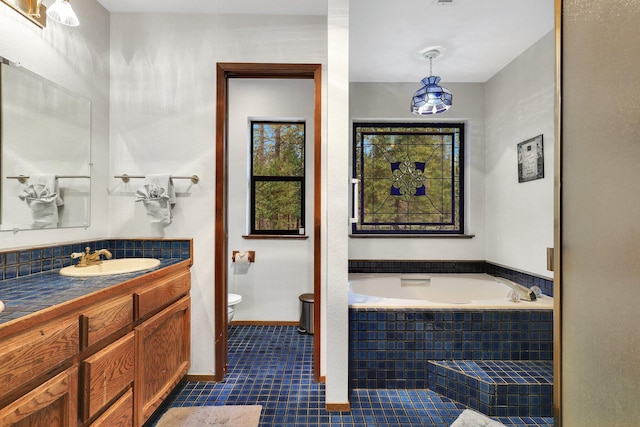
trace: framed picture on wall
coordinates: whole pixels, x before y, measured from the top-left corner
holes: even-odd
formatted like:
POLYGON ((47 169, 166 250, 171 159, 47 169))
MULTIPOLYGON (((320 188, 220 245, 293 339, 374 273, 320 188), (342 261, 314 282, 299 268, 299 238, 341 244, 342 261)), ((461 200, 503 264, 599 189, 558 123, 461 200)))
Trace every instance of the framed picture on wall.
POLYGON ((544 163, 543 140, 543 136, 542 134, 522 142, 517 145, 518 168, 518 182, 521 183, 544 178, 544 163))

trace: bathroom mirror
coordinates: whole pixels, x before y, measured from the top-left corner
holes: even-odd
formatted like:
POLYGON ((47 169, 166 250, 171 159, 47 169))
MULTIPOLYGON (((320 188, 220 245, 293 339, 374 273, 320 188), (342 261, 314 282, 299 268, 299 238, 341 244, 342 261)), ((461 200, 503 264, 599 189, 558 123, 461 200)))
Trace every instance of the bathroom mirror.
POLYGON ((88 227, 90 220, 90 129, 91 107, 90 101, 14 63, 0 57, 0 145, 1 149, 0 230, 16 230, 73 227, 88 227))

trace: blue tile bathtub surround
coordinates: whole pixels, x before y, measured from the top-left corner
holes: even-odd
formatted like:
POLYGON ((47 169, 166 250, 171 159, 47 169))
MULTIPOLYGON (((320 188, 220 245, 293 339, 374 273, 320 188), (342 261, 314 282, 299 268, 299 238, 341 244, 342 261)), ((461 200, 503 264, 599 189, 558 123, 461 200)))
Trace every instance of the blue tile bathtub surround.
POLYGON ((541 288, 543 294, 553 297, 553 280, 507 268, 499 265, 484 261, 430 261, 386 260, 349 260, 349 273, 458 273, 484 273, 508 279, 527 287, 537 286, 541 288))
POLYGON ((188 259, 190 255, 190 240, 143 240, 107 239, 39 248, 8 251, 0 253, 0 280, 11 279, 22 277, 54 269, 58 269, 72 264, 73 262, 69 255, 73 252, 83 252, 87 246, 92 250, 107 249, 113 254, 114 258, 135 257, 166 258, 173 258, 188 259))
POLYGON ((490 416, 549 417, 553 416, 553 365, 551 361, 430 361, 428 367, 429 389, 478 411, 490 416))
POLYGON ((433 360, 553 360, 553 310, 484 310, 426 309, 393 309, 349 308, 349 375, 351 388, 427 388, 427 362, 433 360))
POLYGON ((530 288, 533 286, 539 286, 544 295, 553 296, 553 280, 551 280, 526 273, 513 270, 506 267, 491 263, 487 263, 487 268, 485 272, 493 276, 503 277, 530 288))

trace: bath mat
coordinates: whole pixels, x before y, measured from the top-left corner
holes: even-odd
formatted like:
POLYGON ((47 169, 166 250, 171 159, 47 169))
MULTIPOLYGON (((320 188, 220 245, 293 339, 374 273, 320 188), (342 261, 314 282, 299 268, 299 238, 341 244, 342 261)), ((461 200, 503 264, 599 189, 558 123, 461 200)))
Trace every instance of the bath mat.
POLYGON ((226 406, 205 406, 169 408, 157 423, 155 427, 217 427, 221 426, 234 427, 257 427, 259 423, 260 415, 262 407, 259 405, 230 405, 226 406))
POLYGON ((465 409, 450 427, 506 427, 502 423, 493 420, 480 413, 467 409, 465 409))

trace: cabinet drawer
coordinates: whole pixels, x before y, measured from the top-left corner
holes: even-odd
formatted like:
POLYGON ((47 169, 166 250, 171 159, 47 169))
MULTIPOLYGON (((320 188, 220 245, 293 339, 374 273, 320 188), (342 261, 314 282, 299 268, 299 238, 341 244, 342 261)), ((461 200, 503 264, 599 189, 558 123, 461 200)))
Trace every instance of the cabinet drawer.
POLYGON ((77 394, 78 376, 77 367, 73 367, 51 379, 0 410, 0 425, 4 427, 77 427, 77 394))
POLYGON ((135 351, 134 346, 134 332, 130 333, 82 362, 83 394, 82 419, 86 421, 114 399, 128 387, 134 380, 135 351))
POLYGON ((5 396, 29 382, 45 375, 49 372, 74 356, 79 353, 79 324, 78 317, 74 315, 66 318, 53 320, 42 325, 19 334, 3 341, 0 350, 0 395, 5 396))
POLYGON ((98 418, 89 426, 94 427, 133 427, 133 394, 132 390, 129 390, 98 418))
POLYGON ((133 301, 131 295, 126 296, 107 303, 101 303, 96 307, 85 312, 81 317, 81 323, 83 327, 82 336, 83 347, 87 347, 92 345, 104 338, 132 324, 133 322, 133 301))
POLYGON ((136 310, 136 319, 143 318, 152 313, 162 308, 167 306, 189 292, 191 282, 190 277, 190 270, 167 278, 140 290, 134 293, 134 303, 136 310))

